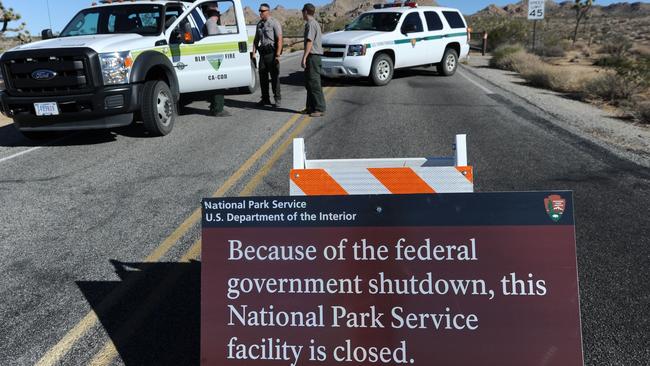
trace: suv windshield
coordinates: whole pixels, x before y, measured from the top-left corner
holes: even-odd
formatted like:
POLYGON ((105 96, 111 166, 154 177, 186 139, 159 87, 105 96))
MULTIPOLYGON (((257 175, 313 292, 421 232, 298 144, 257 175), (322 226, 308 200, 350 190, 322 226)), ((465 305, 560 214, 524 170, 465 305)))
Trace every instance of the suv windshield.
POLYGON ((133 33, 144 35, 159 35, 162 31, 162 13, 163 9, 162 5, 146 4, 114 6, 92 8, 83 10, 77 14, 61 33, 59 37, 102 34, 133 33))
POLYGON ((401 13, 393 12, 378 12, 374 13, 365 13, 356 18, 351 24, 346 27, 347 31, 363 30, 368 31, 382 31, 387 32, 395 30, 401 16, 401 13))

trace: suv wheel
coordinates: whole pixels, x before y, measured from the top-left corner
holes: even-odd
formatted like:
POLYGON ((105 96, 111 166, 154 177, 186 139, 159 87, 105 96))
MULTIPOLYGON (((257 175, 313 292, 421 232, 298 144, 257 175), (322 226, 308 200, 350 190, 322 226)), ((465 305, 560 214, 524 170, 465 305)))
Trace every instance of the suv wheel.
POLYGON ((394 72, 392 59, 386 54, 382 53, 377 56, 373 61, 371 71, 371 79, 374 85, 378 86, 382 86, 388 84, 391 80, 394 72))
POLYGON ((147 81, 144 86, 142 104, 142 117, 145 128, 151 135, 158 136, 166 135, 171 132, 176 118, 176 110, 173 95, 168 85, 164 81, 156 80, 151 81, 147 81))
POLYGON ((458 56, 457 52, 453 49, 447 48, 444 53, 442 60, 438 66, 438 73, 445 76, 450 76, 455 73, 458 66, 458 56))

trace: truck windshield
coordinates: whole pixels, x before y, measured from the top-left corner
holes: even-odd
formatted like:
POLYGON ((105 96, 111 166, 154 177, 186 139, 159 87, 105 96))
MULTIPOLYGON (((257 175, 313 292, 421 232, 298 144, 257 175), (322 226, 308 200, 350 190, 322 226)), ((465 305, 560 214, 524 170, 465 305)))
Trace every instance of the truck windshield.
POLYGON ((346 28, 347 31, 357 31, 361 30, 366 31, 378 31, 389 32, 395 30, 401 16, 401 13, 393 12, 378 12, 376 13, 366 13, 359 16, 350 24, 346 28))
POLYGON ((135 5, 110 6, 93 8, 83 10, 77 14, 61 33, 59 37, 102 34, 133 33, 144 35, 159 35, 162 31, 162 15, 163 7, 160 5, 148 4, 139 4, 135 5))

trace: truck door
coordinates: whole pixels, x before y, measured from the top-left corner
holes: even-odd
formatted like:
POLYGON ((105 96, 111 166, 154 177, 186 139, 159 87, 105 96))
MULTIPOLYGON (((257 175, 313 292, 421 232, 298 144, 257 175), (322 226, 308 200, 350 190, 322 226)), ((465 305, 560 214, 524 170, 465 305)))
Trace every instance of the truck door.
POLYGON ((248 38, 240 0, 203 0, 196 2, 187 8, 179 18, 165 31, 170 47, 171 60, 175 68, 179 81, 180 92, 184 93, 241 87, 251 84, 252 79, 251 66, 247 42, 248 38), (215 9, 207 9, 212 5, 216 5, 219 15, 216 27, 207 27, 207 15, 214 15, 215 9), (186 24, 190 25, 193 44, 189 44, 184 40, 185 36, 186 24))
POLYGON ((427 63, 427 45, 424 40, 425 32, 421 16, 419 11, 414 11, 405 15, 402 23, 400 27, 401 38, 396 41, 396 59, 395 68, 422 65, 427 63))

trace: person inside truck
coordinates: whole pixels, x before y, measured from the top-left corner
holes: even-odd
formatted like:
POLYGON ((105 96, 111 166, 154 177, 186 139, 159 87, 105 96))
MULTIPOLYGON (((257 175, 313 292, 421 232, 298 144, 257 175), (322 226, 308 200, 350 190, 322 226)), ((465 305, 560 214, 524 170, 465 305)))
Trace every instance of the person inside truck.
POLYGON ((204 9, 204 13, 206 18, 206 22, 203 28, 203 35, 208 36, 217 35, 221 33, 219 27, 221 24, 220 18, 220 14, 217 3, 209 3, 204 9))

